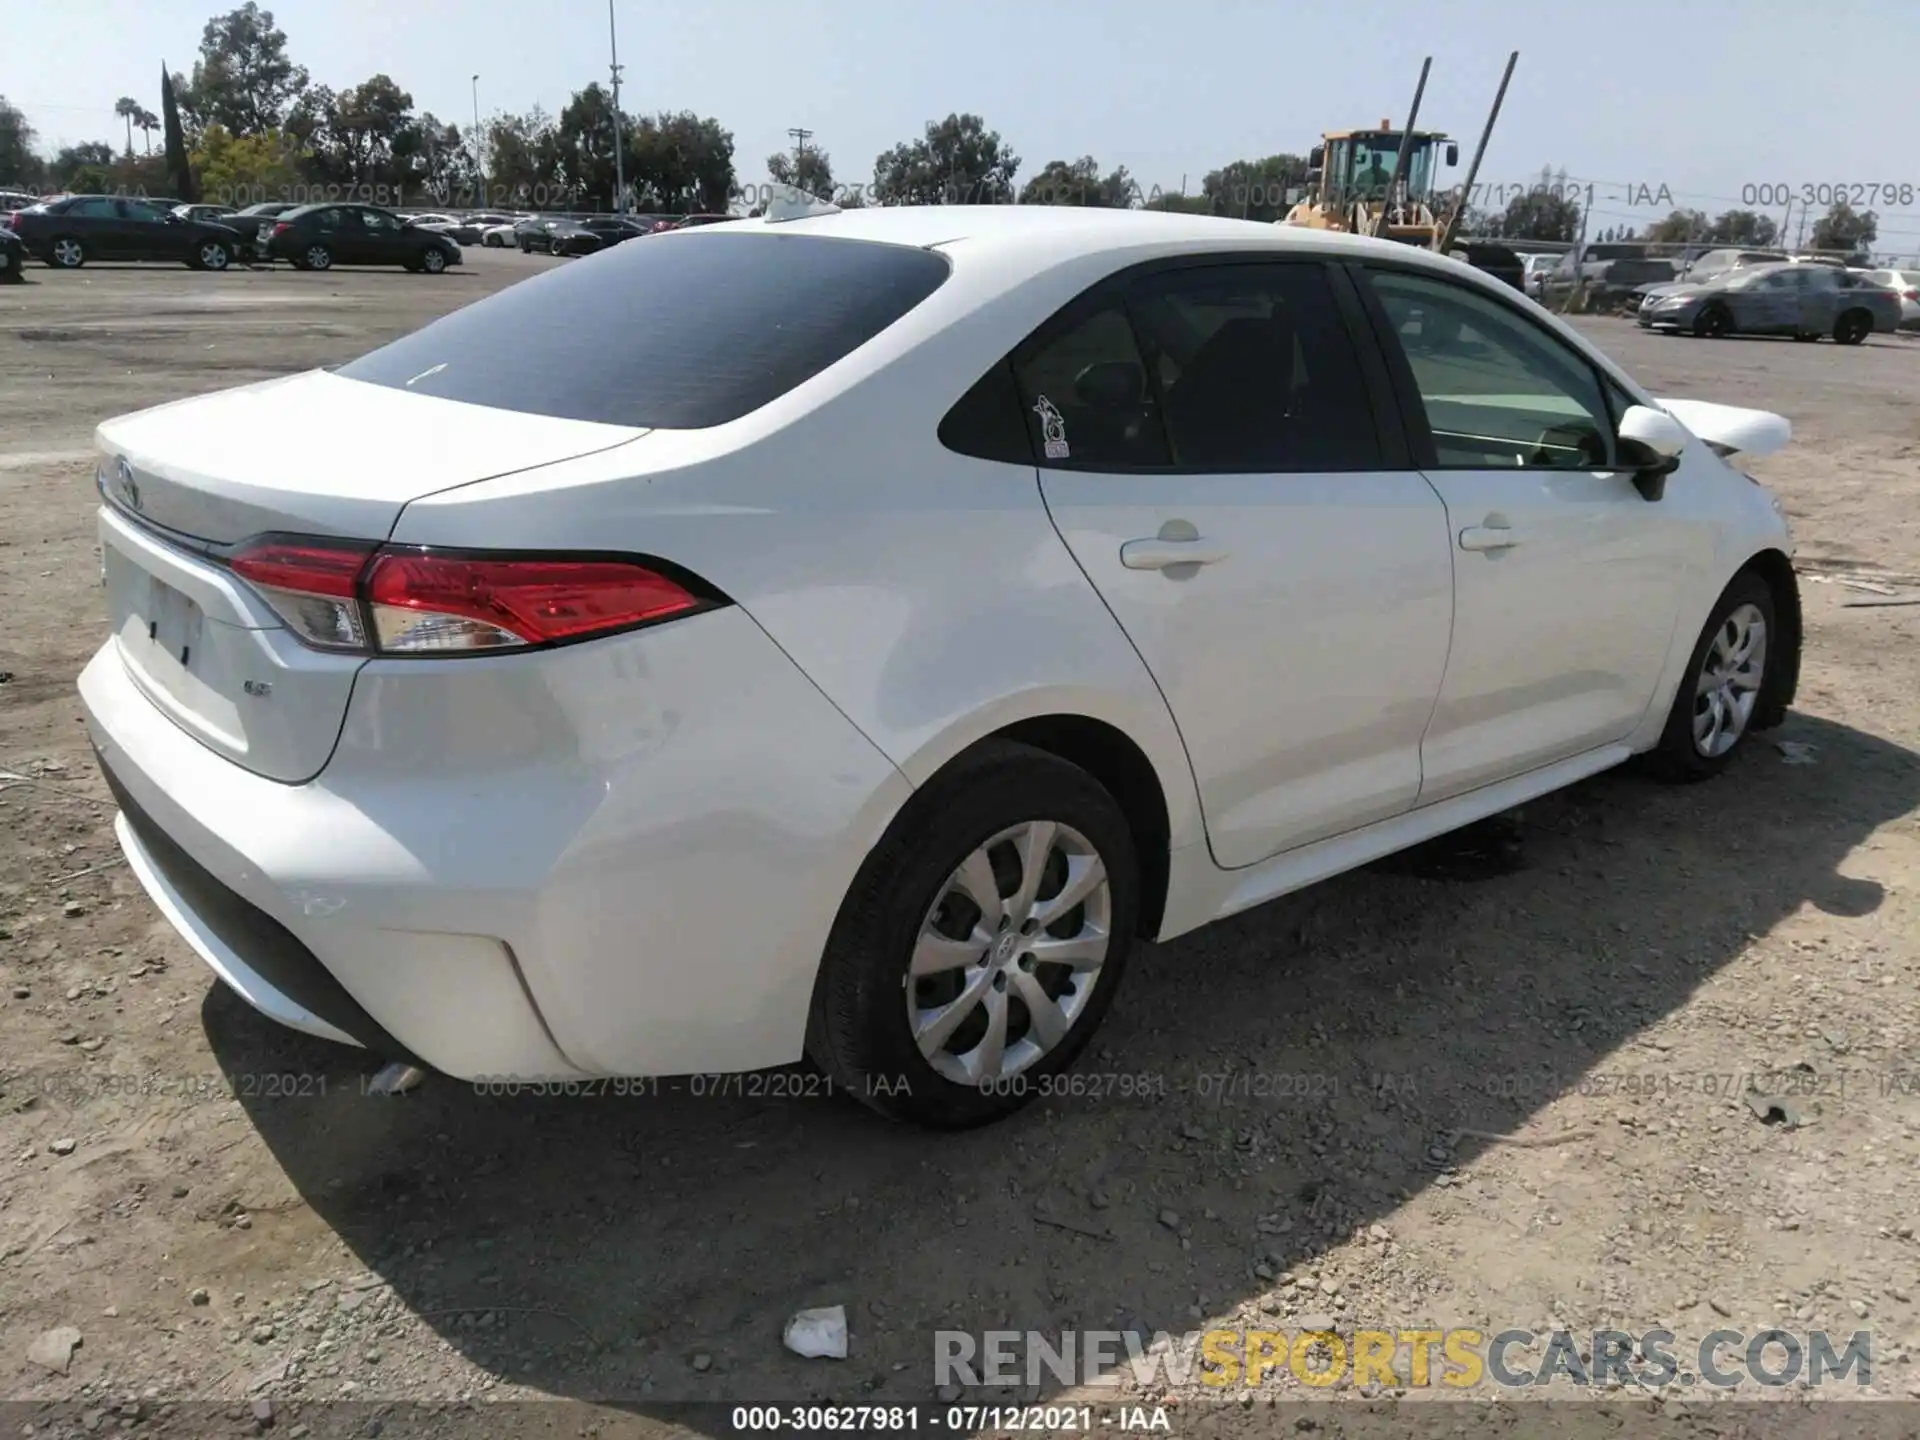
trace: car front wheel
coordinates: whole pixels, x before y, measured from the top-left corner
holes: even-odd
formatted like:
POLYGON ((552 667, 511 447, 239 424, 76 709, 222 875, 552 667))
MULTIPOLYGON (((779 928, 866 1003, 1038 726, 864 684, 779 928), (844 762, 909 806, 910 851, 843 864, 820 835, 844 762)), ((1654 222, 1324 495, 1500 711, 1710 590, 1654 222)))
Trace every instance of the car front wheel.
POLYGON ((825 951, 808 1026, 808 1053, 836 1085, 884 1115, 938 1128, 962 1128, 995 1120, 1056 1089, 1111 1005, 1126 961, 1139 903, 1138 864, 1130 827, 1112 796, 1084 769, 1025 745, 996 741, 981 745, 916 794, 862 867, 843 903, 825 951))
POLYGON ((429 248, 421 255, 419 263, 421 269, 430 274, 440 274, 447 268, 447 259, 444 253, 436 248, 429 248))
POLYGON ((1668 780, 1687 782, 1708 778, 1724 769, 1751 730, 1762 699, 1778 631, 1772 590, 1760 576, 1749 572, 1738 575, 1719 598, 1692 653, 1658 746, 1647 758, 1652 772, 1668 780))
POLYGON ((232 253, 225 243, 218 241, 208 241, 198 246, 195 253, 194 264, 196 268, 215 271, 222 271, 228 268, 232 260, 232 253))

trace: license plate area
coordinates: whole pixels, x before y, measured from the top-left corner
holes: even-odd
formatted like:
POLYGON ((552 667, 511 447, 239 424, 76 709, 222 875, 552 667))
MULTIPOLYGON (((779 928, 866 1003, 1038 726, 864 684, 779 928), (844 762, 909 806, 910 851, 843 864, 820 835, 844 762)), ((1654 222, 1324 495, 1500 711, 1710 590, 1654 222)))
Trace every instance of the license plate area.
POLYGON ((199 607, 191 598, 154 576, 148 576, 146 601, 135 621, 145 619, 145 635, 153 660, 161 657, 187 671, 192 671, 195 648, 201 646, 205 619, 199 607))

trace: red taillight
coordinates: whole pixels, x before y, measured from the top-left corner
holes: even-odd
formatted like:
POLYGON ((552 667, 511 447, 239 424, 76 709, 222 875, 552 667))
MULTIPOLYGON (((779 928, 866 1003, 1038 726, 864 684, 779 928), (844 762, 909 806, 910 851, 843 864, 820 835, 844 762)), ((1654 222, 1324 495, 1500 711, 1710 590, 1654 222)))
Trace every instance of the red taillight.
POLYGON ((469 653, 542 645, 589 638, 703 608, 710 601, 659 570, 637 562, 593 558, 537 557, 395 549, 285 537, 267 537, 246 546, 229 561, 232 572, 249 582, 302 641, 319 648, 385 654, 469 653))
POLYGON ((287 222, 276 222, 271 232, 270 237, 278 236, 287 232, 293 228, 291 224, 287 222))
POLYGON ((1903 299, 1910 301, 1920 301, 1920 288, 1910 288, 1901 292, 1903 299))
POLYGON ((629 627, 696 608, 702 602, 677 582, 642 566, 622 561, 499 558, 386 551, 377 558, 369 574, 366 589, 379 648, 389 651, 475 650, 558 642, 629 627))

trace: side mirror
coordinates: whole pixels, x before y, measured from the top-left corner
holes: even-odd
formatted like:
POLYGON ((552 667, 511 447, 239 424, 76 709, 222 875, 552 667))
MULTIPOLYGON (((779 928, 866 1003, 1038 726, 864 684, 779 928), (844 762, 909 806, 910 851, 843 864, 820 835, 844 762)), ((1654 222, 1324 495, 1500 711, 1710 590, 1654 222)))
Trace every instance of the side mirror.
POLYGON ((1316 145, 1311 148, 1307 159, 1307 163, 1310 170, 1317 170, 1322 168, 1324 164, 1325 150, 1325 145, 1316 145))
POLYGON ((1091 408, 1104 409, 1123 409, 1137 407, 1142 403, 1145 391, 1145 374, 1139 366, 1125 361, 1095 363, 1082 370, 1075 379, 1075 393, 1080 402, 1091 408))
POLYGON ((1663 497, 1666 477, 1678 468, 1681 454, 1692 437, 1686 427, 1670 415, 1647 406, 1633 405, 1626 410, 1619 425, 1619 457, 1623 467, 1632 471, 1635 486, 1646 500, 1657 501, 1663 497))
POLYGON ((1445 163, 1448 168, 1456 167, 1459 162, 1459 152, 1457 142, 1450 141, 1447 145, 1445 155, 1445 163))

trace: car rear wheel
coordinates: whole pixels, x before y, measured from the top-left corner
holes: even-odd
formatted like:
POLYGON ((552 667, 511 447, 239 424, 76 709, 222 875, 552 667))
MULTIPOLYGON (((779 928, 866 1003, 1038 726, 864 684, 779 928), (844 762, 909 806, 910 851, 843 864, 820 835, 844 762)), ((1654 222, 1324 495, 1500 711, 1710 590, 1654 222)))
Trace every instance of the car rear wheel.
POLYGON ((430 248, 423 252, 418 262, 421 269, 430 274, 440 274, 447 268, 447 256, 437 248, 430 248))
POLYGON ((1732 316, 1724 305, 1713 304, 1704 308, 1696 318, 1693 328, 1694 334, 1702 338, 1723 338, 1732 332, 1732 316))
POLYGON ((916 794, 863 865, 841 907, 823 957, 808 1027, 808 1053, 834 1083, 881 1114, 937 1128, 963 1128, 999 1119, 1055 1087, 1110 1008, 1126 960, 1139 902, 1138 864, 1129 825, 1112 796, 1085 770, 1028 746, 996 741, 982 745, 916 794))
POLYGON ((1762 578, 1750 572, 1737 576, 1718 600, 1692 654, 1658 746, 1647 756, 1648 768, 1663 779, 1684 783, 1708 778, 1724 769, 1753 727, 1772 659, 1772 643, 1778 633, 1772 591, 1762 578))
POLYGON ((324 271, 330 269, 333 259, 330 249, 323 244, 311 244, 301 254, 300 262, 302 267, 311 270, 324 271))
POLYGON ((222 271, 228 268, 233 258, 231 250, 223 241, 207 241, 198 246, 195 253, 194 264, 195 268, 216 271, 222 271))
POLYGON ((1836 322, 1833 335, 1836 342, 1845 345, 1857 345, 1863 342, 1872 331, 1873 325, 1871 316, 1866 311, 1852 310, 1841 315, 1836 322))
POLYGON ((49 264, 57 268, 78 268, 84 264, 87 258, 85 246, 77 237, 61 236, 52 241, 47 252, 49 264))

